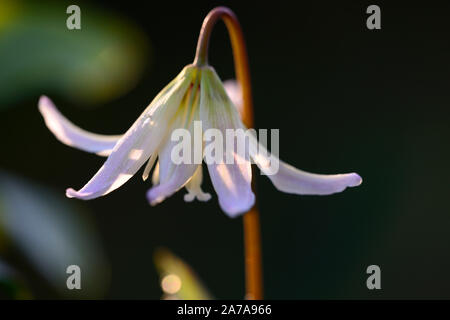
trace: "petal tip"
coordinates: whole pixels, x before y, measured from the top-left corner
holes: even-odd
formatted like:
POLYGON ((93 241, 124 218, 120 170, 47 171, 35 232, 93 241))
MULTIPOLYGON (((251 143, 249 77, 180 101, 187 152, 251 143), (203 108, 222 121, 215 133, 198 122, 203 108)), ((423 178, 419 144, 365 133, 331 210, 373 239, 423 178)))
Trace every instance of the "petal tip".
POLYGON ((255 202, 255 196, 253 192, 251 192, 248 196, 246 201, 245 202, 225 203, 219 200, 219 203, 223 211, 231 218, 235 218, 245 213, 250 210, 253 206, 255 202))
POLYGON ((41 95, 39 99, 38 106, 41 113, 43 108, 47 108, 51 106, 52 106, 52 102, 47 96, 43 95, 41 95))
POLYGON ((66 197, 71 198, 72 198, 76 197, 77 193, 73 188, 70 188, 66 189, 66 197))
POLYGON ((363 180, 359 174, 355 173, 351 173, 350 175, 352 175, 352 180, 349 185, 349 187, 354 187, 358 186, 362 184, 363 180))
POLYGON ((155 206, 163 201, 165 198, 166 197, 162 196, 156 192, 155 191, 153 187, 152 189, 148 190, 147 194, 146 195, 147 199, 151 206, 155 206))
POLYGON ((68 188, 67 190, 66 188, 66 197, 71 198, 75 198, 85 200, 91 199, 90 195, 92 194, 90 193, 89 193, 77 191, 72 188, 68 188))

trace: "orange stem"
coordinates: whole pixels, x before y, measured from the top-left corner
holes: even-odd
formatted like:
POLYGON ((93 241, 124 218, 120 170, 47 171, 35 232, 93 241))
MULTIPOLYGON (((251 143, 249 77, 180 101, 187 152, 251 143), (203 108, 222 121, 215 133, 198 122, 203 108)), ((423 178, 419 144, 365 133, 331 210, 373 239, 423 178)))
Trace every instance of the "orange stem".
MULTIPOLYGON (((200 32, 194 64, 198 66, 207 65, 208 49, 210 36, 214 25, 219 19, 223 20, 227 28, 230 38, 232 46, 236 77, 242 89, 243 99, 243 108, 242 119, 245 125, 249 128, 254 127, 253 114, 253 108, 250 77, 248 58, 246 47, 241 27, 234 13, 229 9, 225 7, 217 7, 208 14, 204 21, 200 32)), ((245 256, 246 292, 246 299, 263 299, 261 243, 259 213, 256 205, 251 209, 243 217, 245 256)))

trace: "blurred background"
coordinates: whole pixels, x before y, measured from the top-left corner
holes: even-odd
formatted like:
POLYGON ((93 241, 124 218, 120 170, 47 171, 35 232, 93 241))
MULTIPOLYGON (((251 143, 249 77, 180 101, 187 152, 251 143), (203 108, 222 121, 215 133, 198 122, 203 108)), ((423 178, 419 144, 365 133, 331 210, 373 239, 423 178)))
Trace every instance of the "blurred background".
MULTIPOLYGON (((318 173, 358 172, 364 179, 363 185, 332 196, 298 196, 279 193, 265 176, 257 176, 257 189, 262 225, 265 297, 269 299, 349 299, 450 298, 450 239, 449 172, 450 40, 447 19, 450 3, 436 2, 425 7, 406 2, 379 3, 382 29, 373 31, 366 28, 368 2, 340 1, 259 4, 240 1, 153 2, 129 1, 26 1, 0 0, 0 132, 3 138, 0 162, 0 297, 17 299, 84 298, 133 299, 188 298, 215 298, 240 299, 244 297, 244 279, 242 218, 230 219, 221 211, 207 174, 203 188, 214 196, 208 203, 184 203, 182 190, 156 207, 149 207, 144 194, 151 184, 136 176, 118 190, 105 197, 87 202, 65 198, 65 188, 83 186, 103 163, 104 159, 63 145, 50 133, 36 107, 41 94, 49 95, 64 115, 84 129, 105 134, 124 133, 157 93, 192 60, 203 17, 216 5, 226 5, 236 12, 244 30, 250 58, 257 128, 280 128, 280 158, 299 168, 318 173), (66 290, 66 266, 77 263, 82 269, 82 290, 66 290), (381 290, 366 289, 366 267, 373 264, 381 266, 381 290), (81 7, 81 30, 66 29, 67 7, 73 3, 81 7)), ((225 27, 220 23, 213 32, 209 60, 223 80, 234 77, 232 55, 225 27)))

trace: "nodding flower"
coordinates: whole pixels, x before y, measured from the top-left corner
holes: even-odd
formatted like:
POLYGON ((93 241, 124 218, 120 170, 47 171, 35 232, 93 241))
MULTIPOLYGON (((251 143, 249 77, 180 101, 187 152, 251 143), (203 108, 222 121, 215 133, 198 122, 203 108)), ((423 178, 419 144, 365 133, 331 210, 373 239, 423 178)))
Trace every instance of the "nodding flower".
MULTIPOLYGON (((102 135, 88 132, 74 125, 59 112, 49 98, 42 96, 39 102, 39 109, 48 128, 59 140, 67 145, 89 152, 108 157, 105 163, 84 187, 77 191, 71 188, 66 190, 66 196, 86 200, 103 196, 123 185, 147 162, 142 176, 145 181, 154 166, 152 181, 154 185, 146 194, 151 205, 159 203, 183 187, 189 192, 184 196, 185 201, 191 201, 196 198, 201 201, 208 201, 212 196, 202 190, 202 164, 196 162, 175 164, 171 156, 175 143, 171 138, 171 134, 175 129, 184 128, 192 133, 192 137, 199 136, 194 134, 194 121, 201 121, 203 130, 211 128, 218 129, 225 137, 227 129, 246 129, 239 116, 240 90, 235 82, 227 82, 225 87, 212 67, 187 65, 181 73, 158 94, 124 135, 102 135)), ((251 188, 251 159, 270 178, 277 189, 289 193, 311 195, 325 195, 343 191, 347 187, 358 186, 362 181, 359 175, 355 173, 330 175, 313 174, 299 170, 281 161, 265 149, 254 136, 250 136, 249 157, 241 157, 235 149, 233 156, 236 161, 227 164, 224 153, 222 163, 206 163, 209 174, 223 211, 232 217, 245 212, 253 206, 255 198, 251 188), (272 161, 277 161, 278 172, 271 172, 268 164, 272 161)), ((191 141, 193 150, 202 154, 193 156, 203 158, 203 142, 197 143, 201 149, 194 147, 195 141, 191 141)))
MULTIPOLYGON (((71 187, 66 190, 67 197, 88 200, 103 196, 122 186, 126 182, 145 164, 142 179, 146 180, 153 168, 152 182, 154 186, 147 191, 147 199, 151 205, 156 205, 185 186, 188 193, 184 196, 185 201, 199 200, 208 201, 212 196, 201 189, 203 178, 202 159, 206 164, 212 184, 218 196, 219 205, 228 216, 233 217, 246 212, 254 205, 255 197, 251 185, 252 176, 251 163, 255 163, 263 173, 269 177, 277 189, 283 192, 304 195, 325 195, 340 192, 347 188, 360 185, 362 181, 361 177, 355 173, 326 175, 309 173, 295 168, 279 160, 277 156, 269 153, 253 134, 236 135, 235 144, 248 146, 243 155, 236 147, 230 148, 225 145, 226 152, 215 154, 215 161, 206 161, 205 152, 208 146, 204 138, 205 133, 212 129, 226 137, 226 130, 247 130, 240 115, 243 108, 242 90, 236 82, 222 82, 212 66, 207 63, 208 40, 212 26, 220 15, 225 14, 227 23, 237 30, 237 21, 229 9, 220 7, 212 10, 205 20, 200 35, 194 63, 186 66, 154 99, 127 131, 122 135, 102 135, 88 132, 74 125, 59 112, 49 98, 42 96, 39 101, 39 109, 49 130, 64 144, 108 158, 97 172, 78 192, 71 187), (177 144, 172 137, 172 133, 181 128, 190 133, 189 149, 195 161, 176 162, 172 157, 177 144), (196 122, 202 123, 199 135, 196 129, 196 122)), ((236 44, 236 58, 242 60, 237 64, 243 71, 248 65, 242 61, 244 51, 241 37, 235 32, 231 38, 236 44)))

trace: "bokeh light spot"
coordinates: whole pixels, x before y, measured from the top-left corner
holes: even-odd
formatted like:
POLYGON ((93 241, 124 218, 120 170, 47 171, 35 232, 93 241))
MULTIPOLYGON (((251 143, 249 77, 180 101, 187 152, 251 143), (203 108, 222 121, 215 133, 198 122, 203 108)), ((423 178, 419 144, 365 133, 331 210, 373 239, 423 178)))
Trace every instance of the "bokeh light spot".
POLYGON ((162 279, 161 284, 162 289, 165 293, 170 294, 176 294, 181 288, 182 282, 179 276, 178 276, 174 274, 169 274, 162 279))

